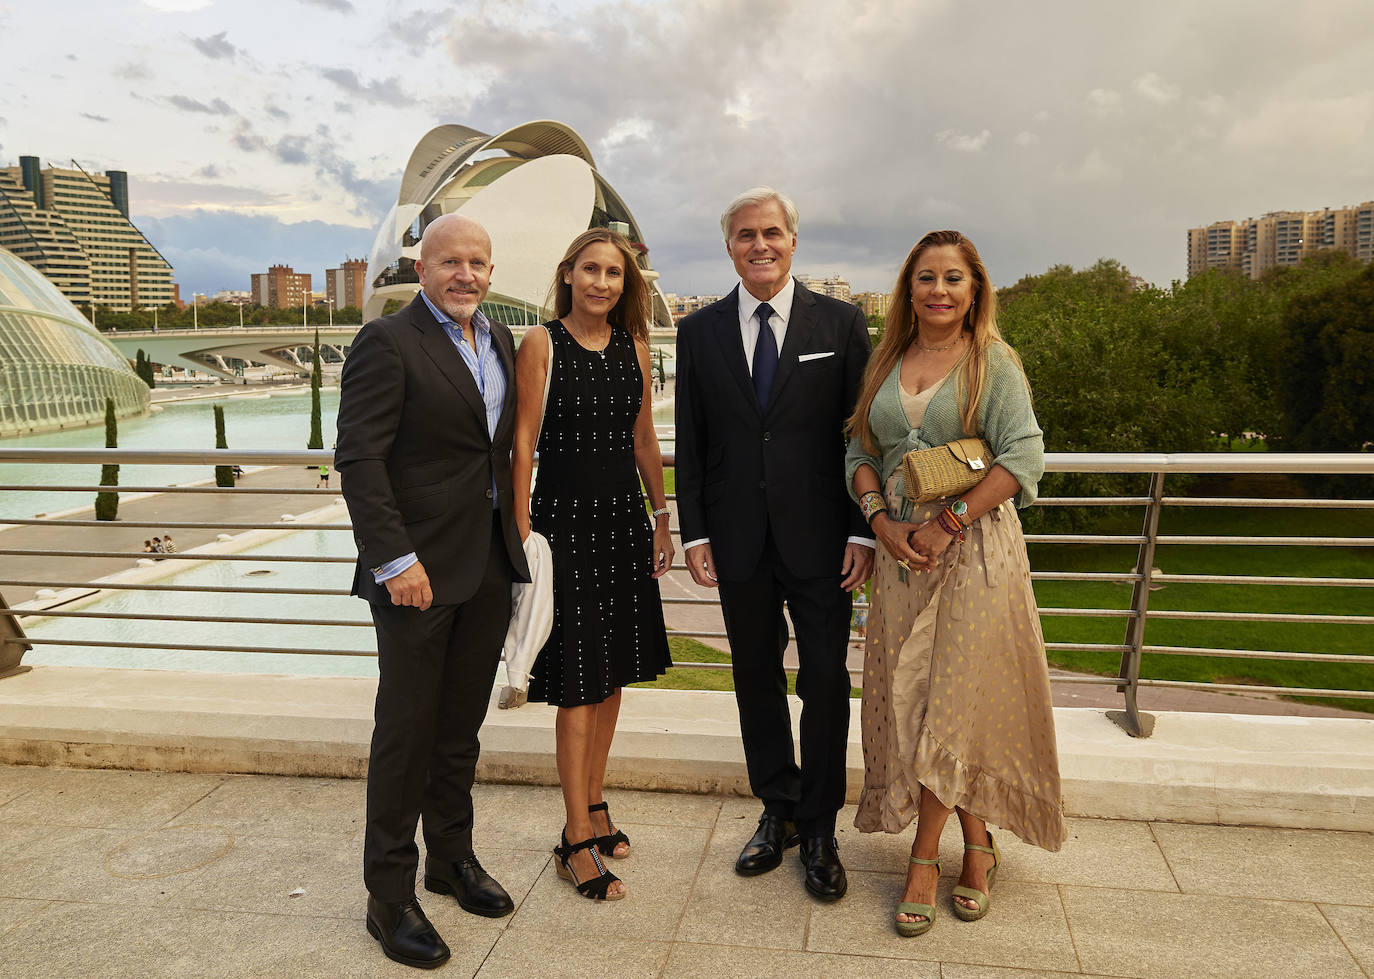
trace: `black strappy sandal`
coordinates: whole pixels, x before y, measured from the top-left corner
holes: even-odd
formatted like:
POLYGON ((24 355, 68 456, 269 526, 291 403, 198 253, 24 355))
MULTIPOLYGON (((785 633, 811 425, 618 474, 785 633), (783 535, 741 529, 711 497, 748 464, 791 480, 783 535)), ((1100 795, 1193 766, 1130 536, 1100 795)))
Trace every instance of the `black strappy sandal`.
POLYGON ((588 810, 589 814, 601 811, 605 811, 608 827, 614 831, 609 834, 596 837, 596 847, 602 855, 616 859, 624 859, 630 855, 630 842, 628 836, 622 831, 616 829, 609 813, 608 804, 604 801, 594 805, 589 805, 588 810), (622 843, 627 846, 627 851, 623 854, 615 854, 615 847, 622 843))
POLYGON ((609 887, 620 879, 606 869, 597 851, 597 837, 591 837, 576 844, 568 844, 565 830, 561 835, 561 845, 554 848, 554 854, 557 859, 555 870, 560 878, 570 881, 581 895, 597 901, 612 901, 621 899, 626 895, 624 890, 612 895, 608 893, 609 887), (585 849, 590 851, 596 868, 601 871, 600 876, 579 882, 570 865, 571 858, 578 852, 585 849))

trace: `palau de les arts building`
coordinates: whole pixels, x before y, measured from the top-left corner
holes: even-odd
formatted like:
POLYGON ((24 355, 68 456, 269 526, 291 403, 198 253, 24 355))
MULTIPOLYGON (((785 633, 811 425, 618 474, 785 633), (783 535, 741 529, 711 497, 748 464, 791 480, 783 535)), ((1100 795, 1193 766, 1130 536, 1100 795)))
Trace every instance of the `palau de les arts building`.
POLYGON ((106 398, 113 399, 117 417, 128 417, 146 412, 151 392, 130 367, 126 358, 96 329, 47 277, 12 253, 0 247, 0 438, 97 424, 104 419, 106 398))
POLYGON ((638 251, 638 265, 652 288, 652 328, 672 329, 672 319, 649 260, 642 233, 625 203, 596 169, 592 155, 582 138, 568 126, 552 121, 532 121, 494 137, 462 125, 440 125, 419 140, 404 171, 396 204, 381 223, 369 259, 363 309, 364 322, 382 314, 390 299, 407 304, 420 289, 414 266, 420 252, 420 238, 430 221, 457 210, 481 223, 491 235, 495 271, 483 311, 491 320, 514 326, 539 324, 553 315, 545 306, 556 267, 573 238, 592 227, 608 227, 624 233, 638 251))

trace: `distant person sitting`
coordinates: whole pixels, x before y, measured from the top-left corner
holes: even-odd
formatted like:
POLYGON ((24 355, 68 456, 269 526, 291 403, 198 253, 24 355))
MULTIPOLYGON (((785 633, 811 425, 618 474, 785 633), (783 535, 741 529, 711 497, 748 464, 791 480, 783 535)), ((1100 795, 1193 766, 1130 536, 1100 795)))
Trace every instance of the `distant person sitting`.
POLYGON ((142 549, 142 553, 154 553, 154 548, 151 540, 145 539, 144 545, 142 549))
POLYGON ((177 552, 177 547, 171 535, 164 533, 162 541, 162 548, 163 552, 168 554, 177 552))
MULTIPOLYGON (((156 554, 161 554, 165 551, 161 540, 158 536, 152 539, 152 551, 156 554)), ((155 558, 155 560, 160 560, 160 558, 155 558)))

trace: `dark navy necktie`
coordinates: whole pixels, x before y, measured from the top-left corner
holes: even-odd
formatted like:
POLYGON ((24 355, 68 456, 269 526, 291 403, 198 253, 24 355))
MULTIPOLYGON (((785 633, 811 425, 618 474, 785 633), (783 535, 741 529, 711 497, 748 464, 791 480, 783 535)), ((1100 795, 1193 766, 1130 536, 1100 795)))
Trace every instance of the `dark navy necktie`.
POLYGON ((769 321, 774 312, 772 308, 766 301, 758 306, 756 312, 759 322, 759 331, 753 355, 752 372, 755 391, 761 408, 767 410, 769 396, 778 365, 778 351, 775 336, 769 321))

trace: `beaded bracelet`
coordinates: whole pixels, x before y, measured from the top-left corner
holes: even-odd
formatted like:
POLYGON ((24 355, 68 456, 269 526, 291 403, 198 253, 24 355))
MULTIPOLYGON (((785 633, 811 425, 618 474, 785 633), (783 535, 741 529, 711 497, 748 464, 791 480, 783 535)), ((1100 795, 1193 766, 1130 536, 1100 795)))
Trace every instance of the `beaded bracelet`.
POLYGON ((950 536, 960 542, 964 541, 964 534, 963 529, 959 524, 957 518, 946 510, 937 513, 935 518, 939 527, 950 536), (953 518, 952 524, 950 518, 953 518))
POLYGON ((651 519, 655 519, 660 516, 670 515, 670 509, 665 505, 664 507, 652 511, 651 515, 651 519))

